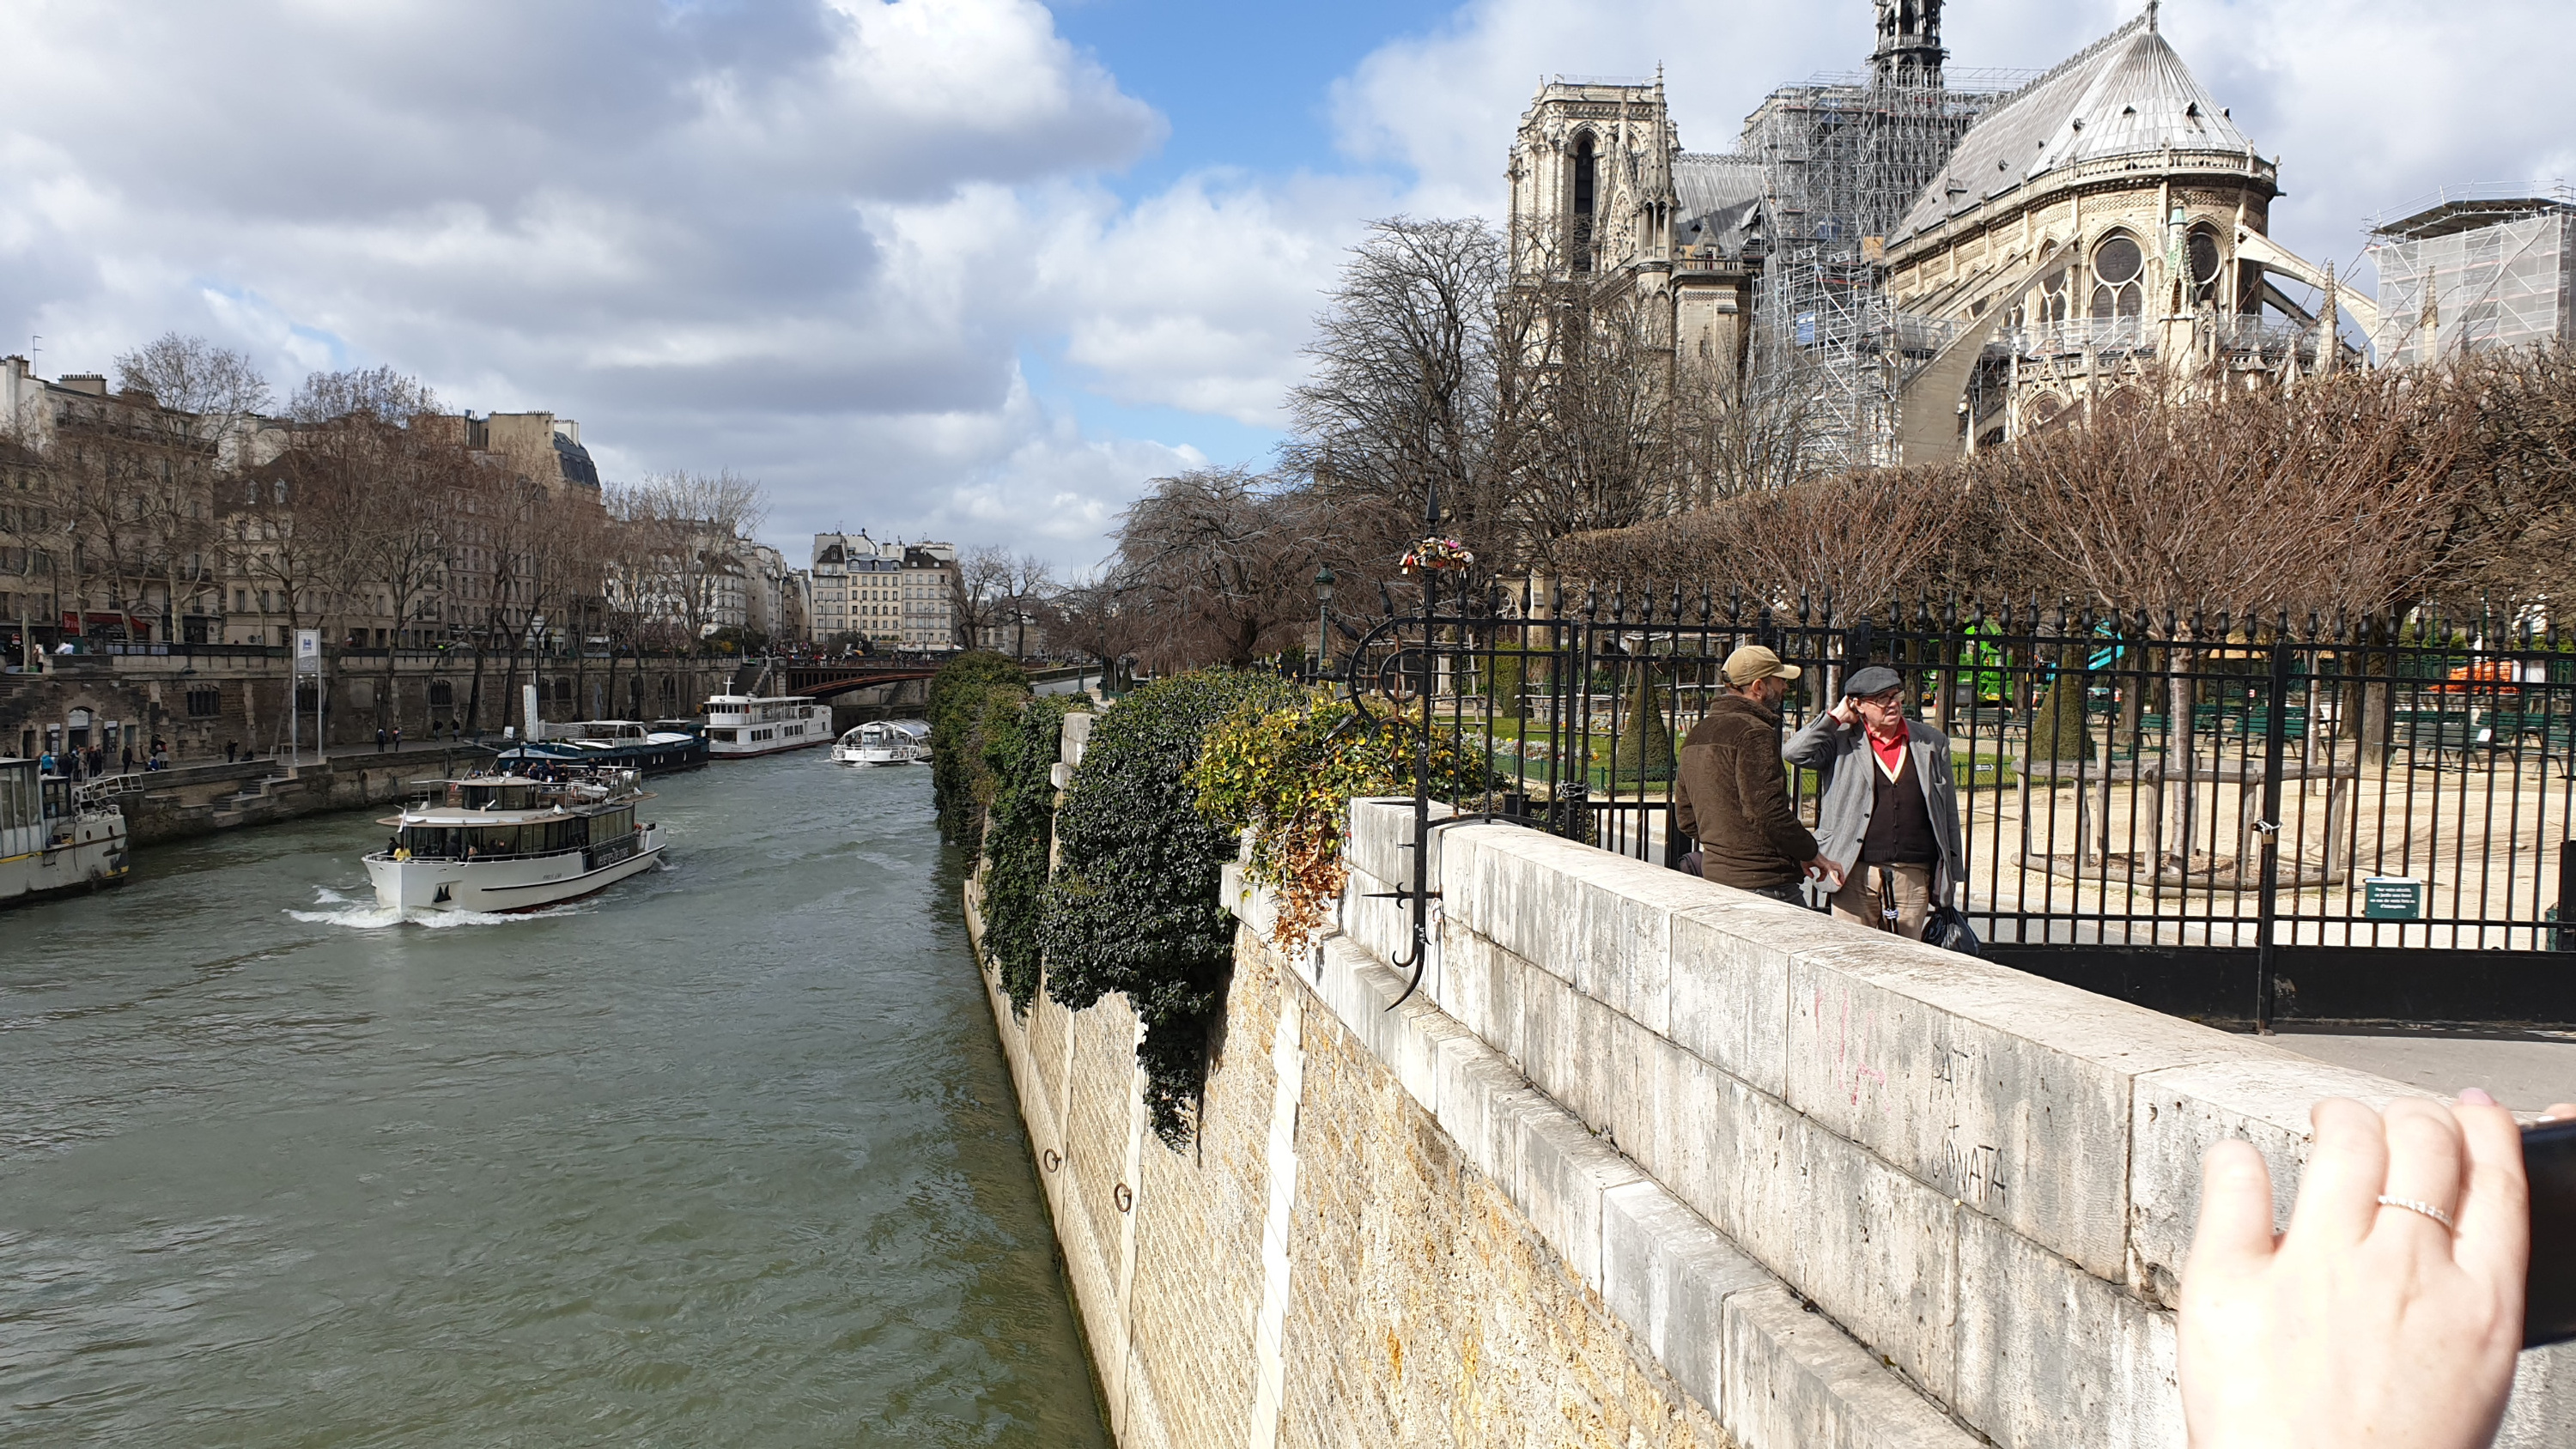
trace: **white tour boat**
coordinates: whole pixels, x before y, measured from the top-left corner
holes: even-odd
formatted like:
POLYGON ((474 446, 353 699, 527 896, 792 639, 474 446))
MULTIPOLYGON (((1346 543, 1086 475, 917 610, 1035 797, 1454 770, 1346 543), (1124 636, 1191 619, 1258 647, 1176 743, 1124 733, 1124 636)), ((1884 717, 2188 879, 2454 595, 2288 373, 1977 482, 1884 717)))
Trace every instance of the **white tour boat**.
POLYGON ((397 830, 387 847, 364 858, 380 905, 398 910, 525 911, 583 897, 657 865, 664 845, 658 825, 637 823, 636 807, 653 796, 640 788, 640 771, 619 767, 567 768, 538 764, 548 779, 510 773, 413 782, 434 792, 381 822, 397 830))
POLYGON ((906 765, 926 758, 927 754, 910 733, 891 723, 871 722, 859 726, 845 733, 834 746, 831 757, 834 762, 859 767, 906 765))
POLYGON ((0 906, 24 903, 59 894, 122 884, 128 872, 125 819, 111 799, 123 783, 113 778, 79 785, 64 777, 40 775, 38 760, 0 758, 0 906))
POLYGON ((710 760, 746 758, 833 743, 831 705, 800 696, 716 695, 706 701, 705 730, 710 760))

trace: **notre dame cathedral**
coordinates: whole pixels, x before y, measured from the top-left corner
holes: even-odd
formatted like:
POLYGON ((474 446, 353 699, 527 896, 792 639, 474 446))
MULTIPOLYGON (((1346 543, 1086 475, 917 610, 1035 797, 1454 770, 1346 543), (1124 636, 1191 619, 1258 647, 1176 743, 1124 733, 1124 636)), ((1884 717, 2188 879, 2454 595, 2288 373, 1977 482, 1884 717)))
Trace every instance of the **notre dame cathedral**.
POLYGON ((2224 382, 2339 365, 2338 307, 2369 327, 2369 304, 2265 236, 2278 174, 2159 33, 2154 0, 2134 19, 2037 77, 1948 71, 1940 34, 1942 0, 1876 0, 1877 44, 1865 74, 1780 87, 1747 119, 1732 152, 1686 151, 1667 110, 1664 77, 1633 83, 1558 78, 1542 85, 1519 127, 1509 166, 1513 275, 1632 296, 1679 355, 1796 393, 1831 464, 1927 461, 1992 445, 2117 397, 2147 374, 2224 382))

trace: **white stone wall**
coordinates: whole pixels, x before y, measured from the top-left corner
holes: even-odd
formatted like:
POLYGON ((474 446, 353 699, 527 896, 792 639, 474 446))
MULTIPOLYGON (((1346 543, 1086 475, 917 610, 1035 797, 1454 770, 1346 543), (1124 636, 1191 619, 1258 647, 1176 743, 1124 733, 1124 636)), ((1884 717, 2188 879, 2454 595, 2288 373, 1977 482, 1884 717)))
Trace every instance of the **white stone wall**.
MULTIPOLYGON (((1410 937, 1403 904, 1370 896, 1410 881, 1410 802, 1364 801, 1353 805, 1351 887, 1308 980, 1568 1264, 1747 1449, 1813 1444, 2182 1445, 2171 1308, 2196 1208, 2201 1154, 2222 1135, 2250 1139, 2271 1163, 2284 1219, 2306 1154, 2307 1106, 2328 1094, 2382 1103, 2411 1089, 1989 964, 1901 941, 1531 831, 1478 823, 1439 830, 1429 855, 1441 916, 1419 994, 1391 1012, 1405 981, 1388 966, 1410 937)), ((2525 1354, 2503 1444, 2557 1444, 2576 1426, 2576 1355, 2565 1347, 2525 1354)), ((1267 924, 1259 897, 1229 883, 1246 923, 1267 924)))

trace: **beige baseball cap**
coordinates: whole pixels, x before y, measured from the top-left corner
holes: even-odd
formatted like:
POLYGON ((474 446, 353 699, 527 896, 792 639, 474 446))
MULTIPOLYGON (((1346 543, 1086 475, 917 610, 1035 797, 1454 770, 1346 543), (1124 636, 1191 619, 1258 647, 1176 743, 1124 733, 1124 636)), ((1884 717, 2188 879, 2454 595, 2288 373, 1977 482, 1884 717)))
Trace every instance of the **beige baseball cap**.
POLYGON ((1799 667, 1782 662, 1772 649, 1755 645, 1737 648, 1725 660, 1721 670, 1729 686, 1740 687, 1774 675, 1785 680, 1799 678, 1802 672, 1799 667))

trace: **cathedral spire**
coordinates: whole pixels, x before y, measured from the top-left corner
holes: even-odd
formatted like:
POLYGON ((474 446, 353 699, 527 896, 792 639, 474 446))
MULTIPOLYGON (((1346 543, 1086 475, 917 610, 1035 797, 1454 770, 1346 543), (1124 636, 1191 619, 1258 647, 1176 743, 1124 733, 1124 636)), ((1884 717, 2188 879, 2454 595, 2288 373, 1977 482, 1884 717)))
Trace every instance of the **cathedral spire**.
POLYGON ((1873 84, 1936 87, 1942 84, 1942 64, 1946 54, 1940 42, 1940 13, 1942 0, 1875 0, 1877 43, 1871 62, 1873 84))

